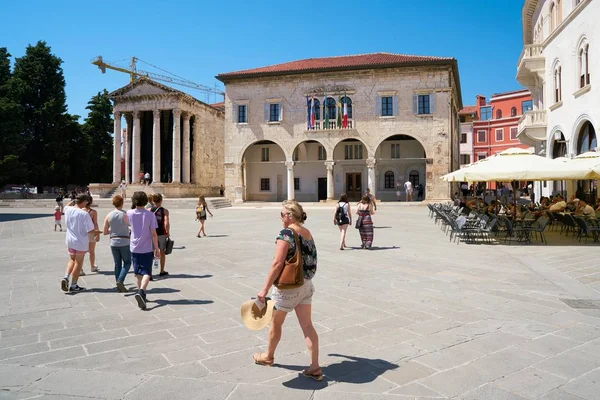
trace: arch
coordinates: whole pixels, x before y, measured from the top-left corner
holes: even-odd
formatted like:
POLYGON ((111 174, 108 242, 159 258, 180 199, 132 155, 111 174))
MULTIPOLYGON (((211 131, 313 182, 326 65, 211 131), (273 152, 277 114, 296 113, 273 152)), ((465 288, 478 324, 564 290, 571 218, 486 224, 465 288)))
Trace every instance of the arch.
POLYGON ((552 73, 553 95, 554 103, 558 103, 558 102, 562 101, 562 67, 560 62, 557 58, 552 65, 552 73))
POLYGON ((324 113, 327 112, 329 117, 329 120, 336 120, 337 104, 335 100, 335 99, 331 97, 327 97, 327 98, 324 105, 323 104, 324 109, 324 113))
POLYGON ((374 148, 375 148, 375 153, 377 153, 377 151, 382 144, 387 140, 389 140, 393 138, 398 137, 398 140, 414 140, 418 142, 423 150, 424 153, 423 158, 426 158, 427 153, 423 144, 419 139, 413 136, 401 134, 397 134, 399 135, 390 135, 386 137, 385 137, 378 142, 374 148))
POLYGON ((511 110, 511 117, 513 117, 517 115, 517 109, 516 107, 512 107, 511 110))
POLYGON ((586 122, 589 122, 596 133, 595 127, 599 125, 593 117, 586 113, 579 116, 574 123, 571 131, 572 133, 569 142, 570 147, 569 150, 570 154, 577 154, 579 139, 580 134, 583 127, 586 122))
POLYGON ((577 134, 576 154, 581 154, 590 151, 592 151, 598 147, 597 135, 594 127, 590 121, 585 121, 582 125, 577 134))
POLYGON ((589 42, 587 36, 585 35, 581 35, 577 43, 576 51, 577 69, 577 87, 582 88, 589 84, 591 80, 590 78, 589 61, 589 42))
POLYGON ((561 157, 568 157, 568 152, 567 143, 561 127, 556 125, 551 131, 548 137, 547 146, 547 154, 553 159, 561 157), (556 140, 555 137, 559 132, 560 136, 560 140, 556 140))
POLYGON ((496 119, 501 119, 502 117, 502 111, 501 109, 497 109, 496 112, 496 119))
MULTIPOLYGON (((292 155, 296 154, 297 150, 299 150, 302 145, 306 146, 307 145, 313 145, 320 146, 324 148, 327 155, 330 153, 330 149, 324 143, 317 139, 306 139, 300 141, 294 145, 292 155)), ((298 154, 300 156, 298 160, 292 160, 295 161, 312 161, 316 160, 321 161, 326 161, 324 160, 318 160, 318 149, 316 148, 314 149, 306 149, 306 153, 301 150, 298 154), (303 155, 308 157, 302 157, 303 155)))
POLYGON ((334 160, 361 159, 365 160, 371 157, 372 155, 368 146, 362 140, 358 138, 351 137, 349 138, 343 138, 339 140, 334 144, 333 149, 332 155, 334 160), (353 149, 352 158, 346 158, 346 153, 342 154, 338 148, 341 145, 346 145, 353 144, 358 145, 358 144, 362 145, 362 153, 358 159, 356 155, 355 149, 353 149))
POLYGON ((241 157, 242 171, 239 178, 243 183, 244 191, 241 197, 245 200, 264 201, 281 201, 287 197, 287 180, 286 163, 289 159, 284 147, 272 140, 259 140, 251 143, 245 147, 241 157))
POLYGON ((281 148, 284 153, 286 160, 290 160, 291 158, 290 154, 286 151, 286 149, 279 141, 275 140, 268 139, 264 139, 262 140, 255 140, 243 146, 237 158, 238 162, 242 163, 243 161, 244 156, 246 152, 251 146, 256 144, 260 144, 263 142, 272 142, 272 143, 277 145, 281 148))
MULTIPOLYGON (((320 101, 316 98, 313 98, 314 104, 315 120, 318 121, 320 120, 321 112, 321 105, 320 101)), ((310 105, 311 101, 310 99, 307 104, 307 114, 310 114, 311 104, 310 105)))

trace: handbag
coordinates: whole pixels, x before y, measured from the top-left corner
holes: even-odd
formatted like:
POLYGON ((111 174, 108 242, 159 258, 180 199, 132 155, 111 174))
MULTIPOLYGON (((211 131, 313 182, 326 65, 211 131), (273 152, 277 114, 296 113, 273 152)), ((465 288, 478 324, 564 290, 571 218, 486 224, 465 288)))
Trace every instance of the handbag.
POLYGON ((304 285, 304 274, 300 241, 297 233, 291 228, 295 239, 296 249, 294 256, 284 262, 284 265, 279 275, 272 284, 279 289, 291 289, 300 287, 304 285))
POLYGON ((364 217, 360 216, 358 217, 357 218, 355 224, 355 228, 358 229, 360 229, 362 225, 363 218, 364 217))
POLYGON ((171 254, 174 246, 175 241, 169 238, 171 237, 167 237, 166 240, 165 256, 171 254))

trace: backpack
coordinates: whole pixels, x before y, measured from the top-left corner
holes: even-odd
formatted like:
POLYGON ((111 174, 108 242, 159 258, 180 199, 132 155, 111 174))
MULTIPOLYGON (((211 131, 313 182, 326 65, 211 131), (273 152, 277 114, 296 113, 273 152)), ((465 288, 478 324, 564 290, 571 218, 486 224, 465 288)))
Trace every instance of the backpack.
POLYGON ((344 203, 344 205, 340 205, 338 202, 338 206, 336 210, 335 216, 335 220, 338 225, 342 225, 343 223, 343 217, 345 216, 343 206, 347 203, 344 203))
POLYGON ((196 207, 196 214, 197 218, 206 217, 206 210, 204 206, 204 205, 201 204, 196 207))

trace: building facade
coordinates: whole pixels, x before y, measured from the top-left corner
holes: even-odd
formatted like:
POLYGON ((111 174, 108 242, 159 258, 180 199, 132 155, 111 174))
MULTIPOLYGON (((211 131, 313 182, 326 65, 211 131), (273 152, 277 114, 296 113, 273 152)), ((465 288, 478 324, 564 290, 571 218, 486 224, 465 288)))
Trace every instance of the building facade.
POLYGON ((467 106, 459 111, 460 131, 460 166, 461 168, 470 164, 473 162, 473 122, 478 120, 478 106, 467 106))
POLYGON ((530 148, 531 146, 520 142, 518 138, 518 123, 523 114, 532 108, 532 97, 528 90, 523 90, 494 94, 490 98, 489 103, 486 103, 486 98, 480 95, 476 97, 479 119, 473 123, 473 160, 477 161, 498 153, 513 147, 530 148))
MULTIPOLYGON (((517 80, 530 89, 533 96, 533 109, 525 113, 519 122, 518 136, 521 141, 535 147, 539 154, 545 154, 548 158, 572 157, 598 147, 596 132, 600 123, 600 88, 597 82, 600 78, 600 25, 596 19, 600 14, 600 0, 525 0, 522 13, 523 41, 524 47, 517 65, 517 80)), ((578 187, 593 196, 595 182, 566 182, 567 192, 574 195, 578 187)), ((549 195, 560 190, 561 182, 545 182, 537 185, 537 191, 543 195, 549 195)))
POLYGON ((111 191, 123 180, 130 184, 140 182, 140 175, 151 173, 153 190, 172 197, 178 197, 202 194, 209 195, 217 195, 220 187, 224 182, 223 159, 223 127, 224 113, 186 94, 146 78, 139 78, 124 87, 112 92, 110 96, 114 104, 114 153, 113 182, 109 184, 92 184, 89 189, 95 194, 102 196, 111 191), (121 136, 123 121, 126 126, 121 136), (124 168, 120 169, 122 157, 124 168))
POLYGON ((280 201, 287 198, 302 201, 318 201, 337 198, 342 192, 357 200, 368 187, 380 200, 395 200, 398 183, 404 189, 404 182, 411 180, 415 188, 422 184, 426 199, 448 199, 450 195, 449 183, 441 182, 440 176, 459 167, 459 134, 458 111, 462 106, 457 63, 455 59, 378 53, 364 55, 308 59, 260 68, 221 74, 216 77, 226 85, 225 110, 225 174, 226 196, 235 201, 280 201))

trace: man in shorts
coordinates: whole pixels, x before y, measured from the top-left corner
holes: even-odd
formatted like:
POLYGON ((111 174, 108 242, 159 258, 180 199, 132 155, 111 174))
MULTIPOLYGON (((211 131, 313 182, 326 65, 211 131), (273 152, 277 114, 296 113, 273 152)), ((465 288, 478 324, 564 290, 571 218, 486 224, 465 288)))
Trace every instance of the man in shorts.
POLYGON ((86 289, 77 285, 77 281, 82 267, 85 254, 89 251, 89 234, 95 231, 93 222, 89 214, 84 210, 88 202, 88 197, 84 194, 80 194, 64 208, 66 231, 66 242, 70 259, 67 265, 65 276, 61 282, 61 289, 65 292, 79 292, 86 289), (69 286, 69 279, 71 282, 69 286))
POLYGON ((412 190, 413 192, 412 182, 409 180, 407 180, 404 184, 405 191, 406 195, 406 200, 404 201, 412 201, 413 199, 413 195, 412 190))
POLYGON ((146 296, 146 290, 152 274, 152 265, 154 258, 159 258, 159 249, 156 231, 157 227, 157 223, 155 215, 144 207, 148 204, 148 198, 146 192, 135 192, 131 198, 134 209, 128 211, 127 215, 130 225, 131 232, 130 243, 131 256, 134 273, 137 279, 138 291, 135 296, 137 302, 140 309, 145 310, 147 301, 146 296))

